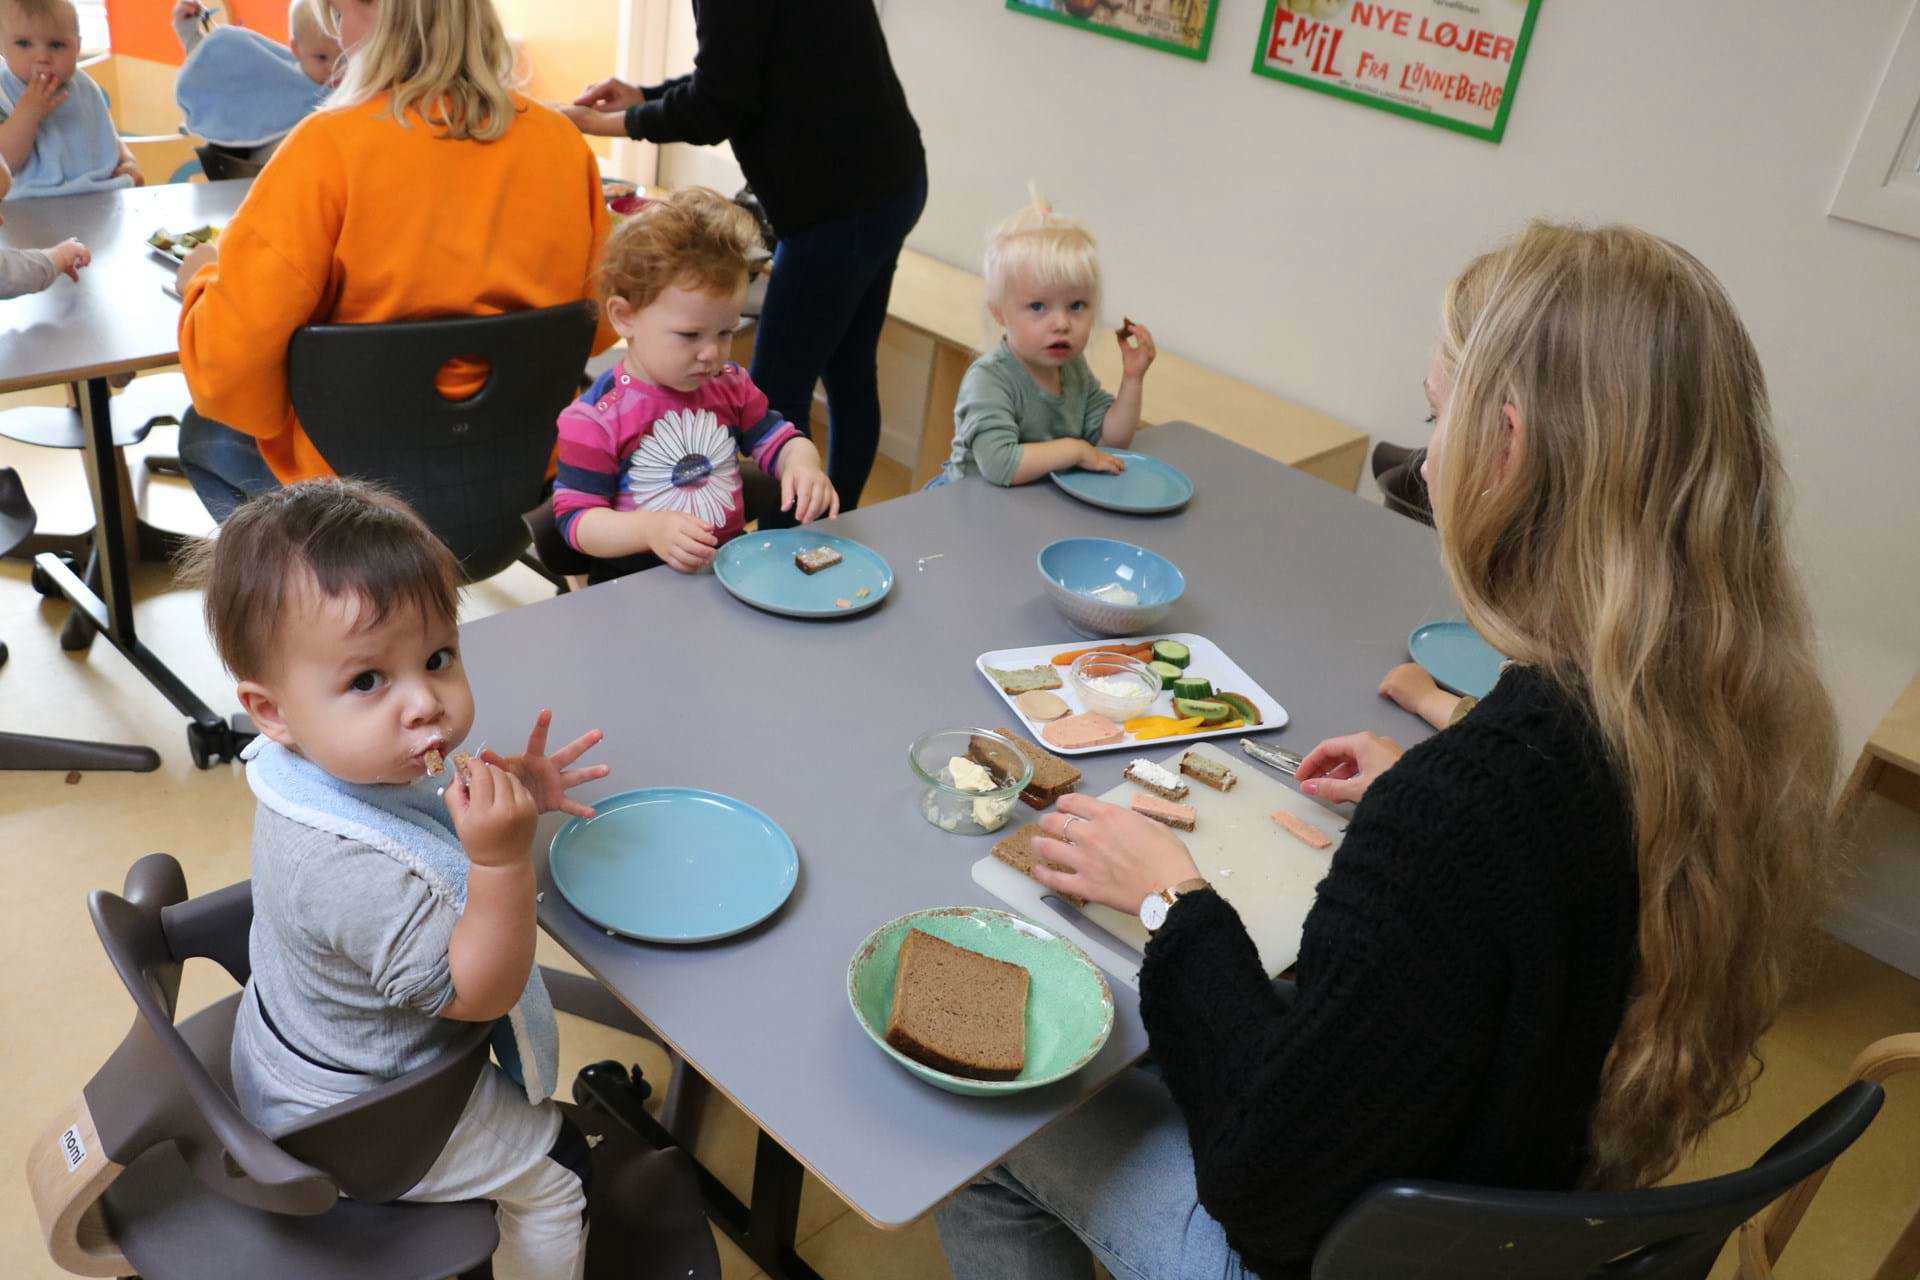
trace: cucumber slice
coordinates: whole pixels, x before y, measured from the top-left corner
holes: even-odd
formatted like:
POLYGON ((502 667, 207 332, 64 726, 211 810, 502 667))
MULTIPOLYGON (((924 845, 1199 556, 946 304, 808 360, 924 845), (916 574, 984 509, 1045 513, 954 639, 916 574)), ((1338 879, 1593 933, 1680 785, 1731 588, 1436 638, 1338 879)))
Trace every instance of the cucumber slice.
POLYGON ((1191 658, 1189 647, 1182 643, 1170 640, 1160 640, 1155 642, 1152 648, 1152 657, 1156 660, 1165 662, 1183 670, 1189 665, 1191 658))
POLYGON ((1263 717, 1255 704, 1244 695, 1224 691, 1212 694, 1214 700, 1228 704, 1250 725, 1258 725, 1263 723, 1263 717))
POLYGON ((1182 677, 1182 669, 1171 664, 1156 660, 1149 664, 1150 669, 1160 677, 1163 687, 1172 687, 1174 683, 1182 677))
POLYGON ((1173 702, 1177 717, 1189 719, 1199 716, 1207 725, 1222 722, 1238 715, 1234 707, 1224 702, 1206 699, 1191 699, 1176 697, 1173 702))
POLYGON ((1213 697, 1211 682, 1202 677, 1183 675, 1173 681, 1170 687, 1175 697, 1182 699, 1207 699, 1213 697))

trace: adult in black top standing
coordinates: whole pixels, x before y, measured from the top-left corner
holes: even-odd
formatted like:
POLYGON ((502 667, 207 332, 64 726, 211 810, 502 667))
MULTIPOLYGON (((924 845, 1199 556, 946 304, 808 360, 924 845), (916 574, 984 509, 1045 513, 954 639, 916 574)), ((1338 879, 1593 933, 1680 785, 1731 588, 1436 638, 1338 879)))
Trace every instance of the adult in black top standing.
POLYGON ((814 386, 824 380, 830 412, 828 473, 847 510, 856 506, 877 452, 880 427, 876 353, 898 255, 926 202, 927 176, 920 134, 892 65, 873 0, 693 0, 698 45, 693 73, 644 89, 610 79, 589 89, 568 113, 585 132, 662 143, 729 143, 778 236, 773 273, 760 319, 751 377, 781 414, 797 424, 809 421, 814 386))
POLYGON ((1042 819, 1040 879, 1053 889, 1139 914, 1152 931, 1138 985, 1155 1073, 1130 1073, 940 1210, 939 1228, 956 1280, 1083 1280, 1096 1253, 1115 1276, 1304 1278, 1326 1230, 1372 1184, 1400 1176, 1535 1189, 1622 1188, 1657 1181, 1740 1091, 1822 899, 1835 732, 1803 590, 1785 548, 1784 481, 1757 356, 1720 283, 1691 255, 1643 231, 1536 224, 1455 280, 1427 389, 1438 420, 1427 466, 1443 560, 1468 619, 1512 661, 1491 693, 1457 723, 1408 751, 1370 733, 1323 741, 1299 767, 1302 791, 1330 803, 1359 802, 1304 927, 1294 990, 1274 986, 1232 905, 1206 883, 1178 837, 1128 810, 1072 795, 1042 819))

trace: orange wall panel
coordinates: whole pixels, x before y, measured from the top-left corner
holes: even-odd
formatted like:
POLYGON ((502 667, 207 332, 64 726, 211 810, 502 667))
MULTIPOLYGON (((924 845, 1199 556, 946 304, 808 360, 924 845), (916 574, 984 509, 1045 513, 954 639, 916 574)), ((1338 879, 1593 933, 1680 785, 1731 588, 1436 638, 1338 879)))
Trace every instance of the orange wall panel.
MULTIPOLYGON (((167 0, 108 0, 108 13, 113 52, 178 66, 184 58, 170 21, 172 4, 167 0)), ((223 11, 221 20, 252 28, 274 40, 287 40, 287 5, 276 0, 211 0, 213 6, 223 11)))

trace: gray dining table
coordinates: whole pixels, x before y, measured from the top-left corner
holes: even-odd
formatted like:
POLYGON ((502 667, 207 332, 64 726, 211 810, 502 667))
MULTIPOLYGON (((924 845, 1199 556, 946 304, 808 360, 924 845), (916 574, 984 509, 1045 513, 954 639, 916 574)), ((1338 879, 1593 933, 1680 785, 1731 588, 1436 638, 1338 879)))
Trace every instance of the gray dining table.
POLYGON ((97 630, 188 720, 188 747, 200 767, 235 757, 244 739, 172 671, 137 634, 129 563, 137 557, 165 560, 178 545, 178 537, 140 522, 126 479, 113 422, 110 378, 173 365, 179 358, 180 301, 165 291, 176 271, 146 243, 156 229, 179 231, 229 221, 251 187, 251 179, 201 184, 182 183, 5 203, 0 247, 45 248, 71 237, 87 245, 93 258, 77 282, 61 279, 46 291, 0 305, 0 393, 59 385, 75 387, 83 456, 97 523, 91 545, 96 562, 87 582, 54 554, 36 557, 37 580, 57 589, 90 624, 76 639, 83 646, 97 630))
MULTIPOLYGON (((793 896, 765 923, 734 939, 694 946, 653 945, 611 936, 576 912, 554 888, 544 851, 560 820, 545 818, 537 844, 544 929, 703 1078, 737 1104, 762 1130, 753 1218, 731 1227, 770 1276, 810 1276, 791 1245, 801 1166, 879 1228, 907 1226, 1135 1063, 1148 1047, 1135 995, 1117 983, 1114 1031, 1097 1058, 1065 1082, 990 1100, 946 1094, 908 1075, 868 1040, 847 1005, 846 966, 875 927, 915 909, 964 904, 999 906, 969 875, 994 838, 948 835, 919 815, 907 761, 908 744, 929 728, 1013 724, 1011 712, 973 667, 975 656, 995 648, 1080 641, 1043 595, 1034 557, 1054 538, 1100 534, 1151 547, 1182 567, 1188 589, 1161 628, 1209 636, 1289 710, 1289 723, 1263 740, 1303 751, 1332 734, 1371 728, 1411 744, 1431 731, 1375 692, 1417 625, 1455 613, 1431 530, 1187 423, 1143 431, 1135 446, 1189 472, 1197 497, 1178 514, 1138 518, 1087 507, 1046 481, 1010 491, 974 479, 843 515, 828 527, 881 553, 897 575, 891 595, 871 613, 818 623, 771 616, 732 599, 714 578, 657 570, 481 620, 462 629, 480 713, 472 739, 514 751, 540 707, 553 708, 557 735, 604 729, 596 757, 613 770, 586 798, 648 786, 687 785, 734 795, 774 817, 797 844, 802 868, 793 896)), ((1088 795, 1118 784, 1128 752, 1078 757, 1088 795)))

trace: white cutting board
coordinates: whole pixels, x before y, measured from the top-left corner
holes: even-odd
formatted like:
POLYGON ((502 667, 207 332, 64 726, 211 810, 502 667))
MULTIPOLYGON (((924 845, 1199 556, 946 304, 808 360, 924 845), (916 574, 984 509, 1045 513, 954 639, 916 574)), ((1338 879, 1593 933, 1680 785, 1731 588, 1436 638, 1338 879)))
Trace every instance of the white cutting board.
MULTIPOLYGON (((1204 677, 1218 690, 1238 693, 1252 701, 1262 716, 1262 723, 1225 729, 1203 727, 1193 733, 1137 743, 1129 732, 1118 745, 1064 749, 1052 744, 1044 737, 1048 723, 1034 720, 1021 711, 1014 695, 1009 695, 987 672, 987 667, 1009 670, 1049 665, 1054 654, 1094 647, 1084 640, 1061 645, 1031 646, 987 652, 976 657, 976 668, 1003 700, 1036 742, 1058 755, 1071 756, 1126 750, 1155 752, 1175 743, 1188 743, 1207 737, 1271 732, 1285 727, 1290 719, 1286 708, 1209 639, 1192 633, 1162 633, 1130 639, 1115 639, 1105 642, 1119 647, 1163 638, 1187 645, 1191 656, 1187 674, 1204 677)), ((1056 668, 1063 684, 1052 691, 1067 703, 1071 715, 1087 709, 1071 680, 1067 666, 1056 668)), ((1173 715, 1173 695, 1164 689, 1144 715, 1173 715)))
MULTIPOLYGON (((1304 796, 1249 759, 1210 743, 1186 746, 1158 761, 1177 773, 1179 760, 1189 750, 1227 764, 1239 777, 1238 785, 1224 794, 1182 775, 1190 790, 1184 802, 1197 809, 1195 831, 1178 833, 1193 855, 1200 872, 1239 913, 1257 947, 1264 969, 1275 977, 1296 962, 1306 914, 1346 831, 1347 820, 1304 796), (1286 809, 1321 829, 1335 842, 1332 850, 1316 851, 1283 830, 1269 815, 1277 809, 1286 809)), ((1135 990, 1148 934, 1138 918, 1095 904, 1079 910, 1024 874, 988 855, 973 866, 973 880, 1028 918, 1069 936, 1115 978, 1135 990)), ((1126 806, 1141 788, 1124 781, 1099 798, 1126 806)))

